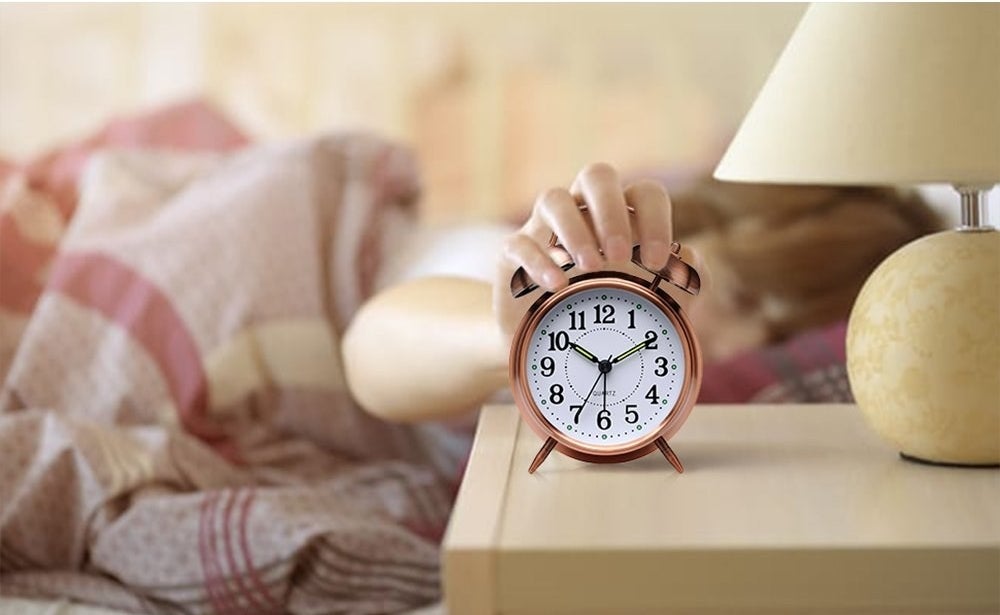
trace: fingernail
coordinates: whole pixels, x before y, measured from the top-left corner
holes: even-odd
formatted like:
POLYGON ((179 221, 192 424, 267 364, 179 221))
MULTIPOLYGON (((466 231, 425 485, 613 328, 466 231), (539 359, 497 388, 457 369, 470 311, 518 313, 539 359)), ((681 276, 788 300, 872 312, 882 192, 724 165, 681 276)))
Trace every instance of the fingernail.
POLYGON ((649 269, 660 270, 667 264, 669 253, 669 248, 667 244, 661 241, 652 241, 642 245, 641 250, 642 261, 649 269))
POLYGON ((616 235, 608 238, 605 253, 608 260, 612 262, 624 262, 629 259, 631 247, 624 237, 616 235))
POLYGON ((550 271, 543 272, 542 279, 545 286, 550 290, 558 288, 562 282, 562 275, 561 275, 555 271, 550 271))
POLYGON ((592 247, 587 247, 580 250, 577 255, 576 262, 584 271, 594 271, 599 269, 602 265, 602 259, 598 251, 592 247))

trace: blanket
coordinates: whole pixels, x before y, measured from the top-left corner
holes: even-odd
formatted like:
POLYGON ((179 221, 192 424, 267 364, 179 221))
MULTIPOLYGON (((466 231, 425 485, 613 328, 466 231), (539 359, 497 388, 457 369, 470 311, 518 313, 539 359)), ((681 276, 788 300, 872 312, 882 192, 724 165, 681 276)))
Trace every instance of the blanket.
POLYGON ((0 224, 3 234, 0 295, 0 378, 0 593, 31 597, 62 596, 130 611, 202 613, 382 613, 406 610, 439 598, 438 548, 470 439, 466 432, 439 425, 393 426, 363 413, 348 396, 340 364, 339 339, 356 307, 369 295, 386 247, 382 238, 407 227, 419 183, 409 151, 371 136, 343 133, 289 144, 237 149, 239 139, 197 152, 114 149, 89 156, 78 191, 48 191, 23 169, 4 169, 0 224))

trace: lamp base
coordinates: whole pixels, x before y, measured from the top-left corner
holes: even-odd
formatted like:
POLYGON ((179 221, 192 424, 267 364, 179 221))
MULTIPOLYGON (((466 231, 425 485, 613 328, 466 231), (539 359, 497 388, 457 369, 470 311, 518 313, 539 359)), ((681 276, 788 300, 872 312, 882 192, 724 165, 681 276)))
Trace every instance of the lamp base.
POLYGON ((906 458, 958 466, 992 466, 1000 464, 1000 232, 993 230, 947 231, 918 239, 889 256, 872 274, 860 292, 850 316, 847 337, 847 362, 849 381, 857 404, 872 428, 906 458))
POLYGON ((1000 463, 987 463, 983 464, 973 463, 961 463, 945 462, 929 460, 913 456, 900 452, 899 456, 903 459, 910 462, 926 465, 945 467, 979 469, 995 469, 1000 468, 1000 463))

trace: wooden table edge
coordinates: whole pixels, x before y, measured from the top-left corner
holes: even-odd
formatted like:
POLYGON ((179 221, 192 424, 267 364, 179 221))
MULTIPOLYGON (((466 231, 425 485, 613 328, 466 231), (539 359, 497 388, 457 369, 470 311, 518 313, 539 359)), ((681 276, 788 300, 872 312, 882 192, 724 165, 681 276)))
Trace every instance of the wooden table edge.
POLYGON ((495 601, 492 591, 495 587, 497 534, 500 530, 504 506, 520 420, 519 414, 507 405, 486 405, 481 411, 470 458, 456 499, 456 505, 444 538, 442 553, 442 581, 448 612, 473 615, 493 612, 495 601), (464 579, 475 579, 459 586, 449 584, 449 579, 456 577, 448 571, 462 569, 464 579), (493 532, 485 535, 483 527, 493 527, 493 532), (503 485, 504 489, 496 489, 497 485, 503 485), (464 502, 465 506, 458 506, 457 502, 464 502))

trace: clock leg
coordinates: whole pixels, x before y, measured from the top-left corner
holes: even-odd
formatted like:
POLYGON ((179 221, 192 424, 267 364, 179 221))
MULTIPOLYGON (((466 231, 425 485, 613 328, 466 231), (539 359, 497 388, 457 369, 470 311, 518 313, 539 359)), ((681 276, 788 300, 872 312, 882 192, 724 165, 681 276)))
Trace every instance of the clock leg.
POLYGON ((660 451, 679 474, 684 472, 682 464, 675 452, 671 448, 663 437, 661 437, 654 441, 660 451))
POLYGON ((536 455, 529 468, 529 474, 535 472, 555 447, 557 443, 554 438, 548 437, 542 447, 536 455))

